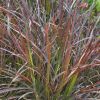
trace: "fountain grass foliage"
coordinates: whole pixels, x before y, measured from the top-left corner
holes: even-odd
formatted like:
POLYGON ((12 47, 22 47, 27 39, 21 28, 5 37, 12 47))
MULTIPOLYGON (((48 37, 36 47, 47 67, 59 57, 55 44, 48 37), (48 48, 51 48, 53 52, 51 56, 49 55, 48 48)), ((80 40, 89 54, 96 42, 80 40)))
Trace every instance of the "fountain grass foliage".
POLYGON ((96 99, 100 98, 98 92, 100 89, 100 47, 100 34, 99 27, 100 17, 97 13, 93 16, 92 14, 95 8, 95 4, 94 2, 90 5, 87 7, 85 1, 73 0, 0 0, 0 99, 5 100, 76 100, 92 98, 96 99))

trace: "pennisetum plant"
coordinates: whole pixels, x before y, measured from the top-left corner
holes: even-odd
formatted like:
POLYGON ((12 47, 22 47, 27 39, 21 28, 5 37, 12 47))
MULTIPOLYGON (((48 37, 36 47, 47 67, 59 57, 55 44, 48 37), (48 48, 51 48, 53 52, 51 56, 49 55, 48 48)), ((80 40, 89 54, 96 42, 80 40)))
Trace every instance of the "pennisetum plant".
POLYGON ((72 100, 84 98, 89 98, 94 97, 94 98, 98 97, 96 92, 96 97, 92 93, 99 90, 100 79, 99 77, 100 75, 100 71, 98 70, 100 66, 99 53, 100 55, 100 45, 99 34, 98 30, 99 30, 98 26, 100 21, 100 16, 94 16, 91 20, 91 15, 94 8, 94 3, 90 6, 85 2, 77 0, 10 0, 6 1, 1 0, 0 9, 0 98, 4 100, 29 100, 27 99, 34 100, 72 100), (87 79, 84 79, 86 75, 87 79), (86 81, 89 79, 91 81, 86 81))

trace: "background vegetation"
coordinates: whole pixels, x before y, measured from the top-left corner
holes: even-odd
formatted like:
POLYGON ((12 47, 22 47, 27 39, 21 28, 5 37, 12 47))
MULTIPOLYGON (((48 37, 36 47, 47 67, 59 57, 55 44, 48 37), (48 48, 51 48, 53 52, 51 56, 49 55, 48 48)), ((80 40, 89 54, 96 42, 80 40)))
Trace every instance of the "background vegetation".
POLYGON ((0 99, 3 100, 87 100, 90 98, 96 99, 100 99, 100 0, 0 0, 0 99))

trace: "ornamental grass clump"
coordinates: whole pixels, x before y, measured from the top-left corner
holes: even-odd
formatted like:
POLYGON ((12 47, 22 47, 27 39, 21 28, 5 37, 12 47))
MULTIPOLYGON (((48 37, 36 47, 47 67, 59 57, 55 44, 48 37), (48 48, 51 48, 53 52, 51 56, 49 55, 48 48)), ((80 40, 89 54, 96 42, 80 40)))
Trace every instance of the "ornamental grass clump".
POLYGON ((100 65, 100 42, 99 35, 100 31, 98 26, 100 21, 100 16, 94 16, 92 19, 91 16, 92 12, 95 6, 95 3, 88 7, 83 5, 88 3, 84 2, 79 2, 79 0, 56 0, 52 1, 48 0, 7 0, 5 1, 1 0, 0 9, 0 98, 10 100, 29 100, 27 99, 34 100, 72 100, 84 98, 99 98, 99 94, 96 91, 100 90, 99 86, 100 82, 100 73, 99 69, 100 65), (85 74, 87 78, 85 79, 85 74), (95 92, 96 96, 93 93, 95 92))

